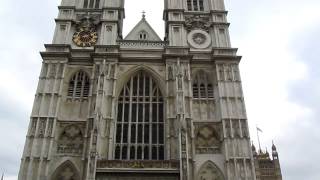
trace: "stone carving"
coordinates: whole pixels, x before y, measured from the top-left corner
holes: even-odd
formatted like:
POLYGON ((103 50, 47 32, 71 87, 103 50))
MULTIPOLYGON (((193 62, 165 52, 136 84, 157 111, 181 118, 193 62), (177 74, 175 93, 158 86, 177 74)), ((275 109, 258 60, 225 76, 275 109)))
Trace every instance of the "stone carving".
POLYGON ((114 64, 110 64, 110 76, 109 74, 110 78, 114 78, 115 76, 115 71, 116 65, 114 64))
POLYGON ((46 119, 41 118, 40 121, 38 133, 39 137, 43 137, 45 133, 46 123, 46 119))
POLYGON ((226 130, 225 134, 226 132, 226 137, 231 137, 231 129, 230 122, 231 121, 227 120, 225 122, 225 132, 226 130))
POLYGON ((57 65, 55 64, 51 64, 50 73, 50 77, 53 78, 56 76, 56 69, 57 65))
POLYGON ((199 171, 198 176, 198 180, 224 180, 224 176, 223 175, 217 166, 213 163, 208 161, 203 165, 199 171))
POLYGON ((53 127, 54 119, 50 119, 48 124, 48 128, 47 132, 48 130, 47 135, 50 136, 52 135, 52 131, 53 127))
POLYGON ((200 154, 215 153, 219 153, 221 148, 221 138, 219 129, 221 129, 219 124, 210 124, 204 123, 206 124, 197 124, 195 125, 196 143, 196 152, 200 154))
POLYGON ((64 76, 63 75, 64 68, 64 64, 60 64, 58 75, 60 77, 64 76))
POLYGON ((112 26, 108 25, 106 27, 106 31, 111 32, 112 30, 112 26))
POLYGON ((168 42, 166 41, 144 41, 128 40, 118 40, 117 42, 121 47, 132 48, 138 48, 136 47, 145 48, 162 48, 168 45, 168 42))
POLYGON ((145 161, 129 161, 111 160, 98 160, 97 164, 97 168, 112 168, 116 167, 119 168, 154 168, 173 169, 179 169, 179 165, 180 165, 179 161, 175 160, 156 161, 149 160, 145 161))
POLYGON ((82 23, 85 19, 89 19, 93 24, 98 25, 100 22, 100 15, 98 14, 77 14, 76 19, 77 19, 75 23, 78 24, 82 23))
POLYGON ((242 134, 243 137, 249 137, 248 128, 247 129, 247 124, 246 120, 241 120, 241 124, 242 134))
POLYGON ((186 16, 186 18, 185 25, 188 32, 189 32, 194 29, 201 29, 207 32, 209 32, 212 22, 211 24, 210 20, 208 16, 195 15, 191 15, 193 16, 186 16))
POLYGON ((197 30, 192 30, 188 35, 188 43, 193 47, 199 49, 203 49, 208 47, 211 43, 211 38, 209 34, 205 31, 200 29, 195 29, 197 30))
POLYGON ((198 33, 193 34, 193 38, 192 36, 194 42, 200 45, 204 43, 206 40, 206 36, 204 34, 198 33))
POLYGON ((31 126, 30 135, 32 136, 36 135, 35 134, 37 123, 37 118, 33 118, 31 124, 32 122, 31 126))
POLYGON ((42 79, 43 78, 47 76, 48 66, 48 64, 44 63, 43 64, 41 74, 42 79))
POLYGON ((58 142, 58 147, 57 149, 58 153, 63 154, 82 154, 83 150, 84 137, 83 136, 83 126, 81 129, 78 125, 72 124, 68 124, 70 125, 64 125, 62 132, 60 135, 58 142))
POLYGON ((233 122, 232 120, 232 128, 234 132, 234 137, 235 137, 239 138, 240 136, 240 132, 239 121, 238 120, 234 120, 233 122))
POLYGON ((168 68, 168 79, 170 80, 174 80, 174 75, 173 68, 174 67, 170 66, 168 68))

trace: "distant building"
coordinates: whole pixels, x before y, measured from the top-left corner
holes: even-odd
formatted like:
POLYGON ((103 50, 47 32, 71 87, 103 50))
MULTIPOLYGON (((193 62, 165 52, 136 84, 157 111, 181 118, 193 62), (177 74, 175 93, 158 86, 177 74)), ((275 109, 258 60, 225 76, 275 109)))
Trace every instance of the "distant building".
POLYGON ((124 39, 122 34, 125 15, 124 0, 62 0, 58 16, 55 20, 56 27, 52 43, 45 45, 46 50, 41 53, 43 63, 20 167, 19 180, 256 180, 256 171, 259 178, 264 177, 264 162, 269 165, 269 159, 260 159, 260 155, 252 155, 247 119, 239 69, 240 58, 237 54, 237 49, 231 47, 226 11, 223 0, 164 0, 165 38, 161 39, 149 24, 144 14, 141 20, 124 39))
POLYGON ((254 145, 252 145, 252 149, 254 160, 256 174, 257 180, 282 180, 282 177, 280 165, 278 153, 275 145, 273 143, 272 148, 272 153, 271 155, 272 159, 271 160, 270 155, 268 151, 263 152, 261 149, 257 151, 254 145))

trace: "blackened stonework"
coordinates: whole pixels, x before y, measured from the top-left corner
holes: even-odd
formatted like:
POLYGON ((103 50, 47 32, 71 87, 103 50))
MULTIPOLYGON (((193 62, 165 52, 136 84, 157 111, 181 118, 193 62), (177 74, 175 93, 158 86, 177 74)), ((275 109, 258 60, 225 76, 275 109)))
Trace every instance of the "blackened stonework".
POLYGON ((231 47, 228 28, 227 15, 223 0, 164 0, 165 39, 161 39, 147 21, 145 14, 127 36, 123 38, 124 0, 62 0, 58 15, 52 44, 46 44, 45 49, 41 54, 43 63, 20 167, 18 180, 179 180, 264 180, 265 172, 269 173, 269 165, 279 173, 280 167, 277 152, 273 150, 273 160, 256 158, 252 153, 239 68, 240 58, 237 54, 237 49, 231 47))

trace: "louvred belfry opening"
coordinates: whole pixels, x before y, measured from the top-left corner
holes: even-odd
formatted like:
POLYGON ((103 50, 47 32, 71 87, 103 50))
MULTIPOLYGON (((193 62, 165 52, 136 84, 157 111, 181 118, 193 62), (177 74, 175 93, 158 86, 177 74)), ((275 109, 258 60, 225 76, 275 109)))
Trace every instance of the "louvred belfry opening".
POLYGON ((89 96, 90 84, 90 80, 86 73, 84 71, 80 71, 73 75, 73 76, 69 82, 68 93, 68 97, 71 98, 86 98, 89 96))
POLYGON ((164 160, 164 101, 160 90, 155 80, 144 71, 141 71, 131 78, 123 88, 118 100, 118 108, 116 132, 116 138, 115 159, 128 160, 164 160))

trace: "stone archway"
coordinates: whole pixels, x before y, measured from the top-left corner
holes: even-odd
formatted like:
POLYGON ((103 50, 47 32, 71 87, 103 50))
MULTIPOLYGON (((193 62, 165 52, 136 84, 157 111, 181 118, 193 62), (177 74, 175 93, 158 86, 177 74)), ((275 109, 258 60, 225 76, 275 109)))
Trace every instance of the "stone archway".
POLYGON ((218 167, 212 162, 211 161, 207 161, 207 162, 203 164, 198 172, 198 176, 197 180, 224 180, 224 177, 222 173, 218 167))
POLYGON ((52 180, 80 180, 80 177, 78 172, 75 167, 71 161, 66 161, 56 169, 51 179, 52 180))

